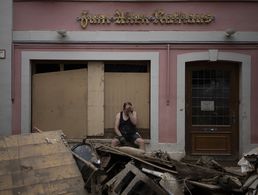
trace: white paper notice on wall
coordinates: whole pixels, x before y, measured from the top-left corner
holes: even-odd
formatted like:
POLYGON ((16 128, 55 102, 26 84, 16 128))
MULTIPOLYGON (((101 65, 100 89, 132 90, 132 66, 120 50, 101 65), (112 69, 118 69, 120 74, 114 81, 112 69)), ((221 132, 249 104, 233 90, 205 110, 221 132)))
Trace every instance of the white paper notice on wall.
POLYGON ((214 101, 201 101, 201 111, 214 111, 215 109, 214 105, 214 101))
POLYGON ((5 50, 4 49, 0 49, 0 59, 5 59, 6 55, 5 50))

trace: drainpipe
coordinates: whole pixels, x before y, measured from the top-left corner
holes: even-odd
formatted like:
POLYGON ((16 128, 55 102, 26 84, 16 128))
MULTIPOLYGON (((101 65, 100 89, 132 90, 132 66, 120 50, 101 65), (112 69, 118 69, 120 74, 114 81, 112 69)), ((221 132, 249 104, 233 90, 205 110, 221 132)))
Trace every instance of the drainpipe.
POLYGON ((166 105, 168 106, 170 103, 170 44, 168 44, 167 47, 167 60, 166 75, 166 105))
POLYGON ((12 104, 14 103, 15 93, 15 88, 14 90, 15 86, 15 78, 14 80, 15 76, 15 69, 14 60, 15 62, 14 58, 15 60, 14 49, 14 44, 12 43, 11 59, 11 100, 12 104))

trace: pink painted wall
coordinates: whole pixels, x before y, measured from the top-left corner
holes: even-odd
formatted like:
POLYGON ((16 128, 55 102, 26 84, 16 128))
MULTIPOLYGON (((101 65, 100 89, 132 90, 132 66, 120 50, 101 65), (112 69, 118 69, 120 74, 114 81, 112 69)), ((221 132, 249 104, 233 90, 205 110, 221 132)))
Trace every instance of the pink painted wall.
POLYGON ((160 53, 160 66, 159 70, 160 72, 159 87, 160 91, 159 96, 159 132, 159 142, 164 143, 175 143, 177 140, 176 135, 177 137, 176 128, 176 119, 177 121, 176 113, 177 105, 176 98, 177 100, 176 94, 177 84, 176 63, 177 65, 175 51, 171 49, 168 51, 169 50, 167 50, 162 53, 160 53), (169 59, 168 59, 167 55, 169 51, 169 59), (169 61, 169 64, 167 64, 168 62, 169 61))
POLYGON ((82 30, 76 19, 80 15, 83 10, 88 10, 90 14, 104 14, 110 16, 112 16, 115 10, 119 9, 125 11, 142 14, 151 15, 156 9, 161 9, 168 13, 180 12, 187 13, 208 13, 215 16, 215 22, 208 25, 159 25, 161 24, 155 25, 151 24, 147 25, 121 25, 121 26, 112 24, 110 25, 90 25, 87 29, 88 31, 103 30, 163 30, 188 30, 193 31, 206 30, 210 30, 214 31, 219 30, 224 30, 230 27, 240 31, 253 31, 258 30, 258 4, 254 2, 241 3, 233 2, 205 2, 201 3, 195 2, 190 3, 182 2, 162 2, 164 3, 150 2, 146 3, 140 2, 137 3, 133 2, 130 3, 126 2, 57 2, 53 1, 37 2, 14 2, 14 15, 13 19, 14 23, 14 30, 47 30, 66 29, 71 31, 82 30))

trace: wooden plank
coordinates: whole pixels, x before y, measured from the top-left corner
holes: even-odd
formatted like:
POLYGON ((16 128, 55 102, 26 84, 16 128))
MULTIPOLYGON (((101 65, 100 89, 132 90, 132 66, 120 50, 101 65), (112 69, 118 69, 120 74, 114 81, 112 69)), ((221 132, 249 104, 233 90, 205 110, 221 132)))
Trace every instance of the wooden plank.
POLYGON ((23 193, 19 193, 22 194, 30 195, 41 194, 50 194, 46 192, 49 190, 45 188, 44 188, 43 184, 38 184, 34 185, 26 186, 26 188, 22 188, 20 189, 24 189, 25 192, 23 193))
POLYGON ((24 187, 19 187, 11 189, 5 190, 0 190, 0 194, 3 195, 26 194, 27 195, 43 194, 46 195, 60 194, 59 195, 63 194, 68 195, 83 195, 87 194, 80 182, 80 178, 72 178, 70 179, 62 180, 49 183, 40 184, 36 184, 24 187))
POLYGON ((256 188, 257 190, 258 183, 258 179, 256 179, 249 187, 249 189, 255 190, 256 188))
MULTIPOLYGON (((19 148, 17 143, 13 144, 9 144, 10 139, 7 140, 7 142, 5 138, 5 146, 0 148, 0 161, 8 160, 12 160, 20 158, 19 157, 19 148), (7 146, 9 145, 10 147, 7 146)), ((16 135, 15 137, 17 137, 16 135)), ((17 140, 16 138, 15 140, 17 140)))
POLYGON ((45 131, 44 133, 40 133, 34 134, 36 133, 31 134, 33 138, 34 142, 34 144, 38 144, 53 143, 62 143, 63 141, 60 135, 64 134, 63 133, 60 129, 59 131, 45 131))
POLYGON ((0 151, 0 161, 7 160, 9 160, 8 151, 6 148, 2 148, 0 151))
POLYGON ((6 137, 0 136, 0 148, 5 148, 6 147, 5 138, 6 137))
POLYGON ((32 134, 21 134, 21 135, 17 137, 17 140, 18 146, 29 145, 35 144, 35 142, 34 142, 32 134))
POLYGON ((89 62, 88 65, 88 122, 87 135, 90 136, 103 136, 104 134, 104 66, 103 62, 89 62))
POLYGON ((51 194, 79 194, 77 195, 84 194, 84 195, 86 194, 84 189, 80 182, 80 177, 73 177, 75 178, 70 178, 62 180, 58 180, 56 181, 50 182, 44 185, 44 187, 48 189, 48 193, 51 194))
POLYGON ((18 140, 17 140, 19 136, 18 135, 14 135, 12 136, 6 136, 4 139, 4 140, 6 147, 13 147, 18 146, 18 140))
POLYGON ((32 167, 34 171, 35 170, 42 169, 46 168, 55 167, 74 164, 74 160, 73 157, 66 152, 61 152, 59 153, 55 153, 47 155, 41 156, 36 157, 38 158, 33 157, 25 158, 21 160, 20 164, 25 167, 32 167))
MULTIPOLYGON (((50 182, 58 180, 62 180, 75 177, 81 177, 81 173, 79 171, 77 166, 69 165, 62 165, 64 166, 53 167, 37 170, 35 170, 35 175, 39 178, 39 182, 42 183, 50 182)), ((32 180, 31 182, 33 182, 32 180)))
POLYGON ((13 194, 12 190, 0 190, 0 194, 3 195, 13 195, 13 194))
MULTIPOLYGON (((41 144, 45 145, 47 143, 60 142, 58 143, 63 144, 59 134, 55 133, 56 134, 50 133, 46 133, 44 134, 37 134, 39 135, 35 136, 32 134, 23 134, 18 136, 16 135, 12 136, 8 136, 1 140, 3 141, 2 146, 0 152, 0 160, 13 160, 26 157, 33 156, 35 152, 39 152, 39 150, 44 150, 44 152, 53 152, 53 149, 52 151, 48 151, 44 149, 47 146, 38 146, 41 144), (47 138, 51 136, 51 139, 47 138)), ((54 147, 59 147, 57 146, 51 146, 54 147)))
MULTIPOLYGON (((22 162, 20 166, 20 170, 11 174, 4 175, 0 176, 1 180, 6 182, 4 182, 1 186, 0 184, 0 189, 8 189, 12 187, 28 186, 31 185, 42 183, 46 183, 50 181, 62 180, 67 178, 74 177, 81 177, 81 175, 76 166, 74 166, 74 162, 69 164, 61 164, 62 160, 59 164, 61 165, 57 166, 54 166, 55 164, 48 163, 51 165, 38 169, 39 168, 36 166, 31 164, 38 162, 32 160, 30 165, 26 165, 22 162), (35 166, 37 169, 34 169, 35 166)), ((50 158, 50 162, 52 162, 50 158)))
POLYGON ((0 161, 0 175, 7 175, 13 173, 11 172, 16 172, 20 170, 20 160, 18 159, 14 159, 16 160, 6 160, 0 161))
POLYGON ((220 186, 216 185, 203 183, 189 180, 186 180, 186 182, 188 182, 193 185, 195 185, 202 188, 210 190, 218 190, 222 189, 220 186))
MULTIPOLYGON (((177 171, 176 171, 162 167, 155 164, 154 164, 142 159, 142 158, 137 157, 130 154, 128 154, 117 149, 116 148, 105 145, 100 144, 100 147, 103 148, 104 148, 103 152, 104 150, 105 152, 105 148, 107 152, 110 152, 116 154, 127 156, 131 158, 141 162, 147 165, 149 165, 158 169, 159 170, 161 170, 169 173, 176 174, 177 174, 177 171)), ((100 151, 100 148, 99 149, 100 151)))
POLYGON ((12 175, 8 174, 10 175, 1 175, 0 178, 0 190, 10 189, 11 188, 13 184, 12 179, 12 175))
POLYGON ((31 145, 27 145, 20 148, 19 153, 19 158, 24 158, 40 156, 54 154, 58 152, 62 153, 67 152, 68 152, 68 150, 65 146, 64 148, 62 143, 57 143, 55 144, 43 144, 35 145, 32 147, 31 145))
POLYGON ((12 183, 13 182, 11 187, 10 189, 20 188, 24 187, 24 183, 23 179, 24 181, 23 176, 23 172, 21 171, 17 171, 15 172, 11 172, 12 179, 12 183))
POLYGON ((257 174, 253 175, 249 176, 249 177, 245 182, 242 187, 243 190, 246 190, 254 181, 258 179, 258 175, 257 174))

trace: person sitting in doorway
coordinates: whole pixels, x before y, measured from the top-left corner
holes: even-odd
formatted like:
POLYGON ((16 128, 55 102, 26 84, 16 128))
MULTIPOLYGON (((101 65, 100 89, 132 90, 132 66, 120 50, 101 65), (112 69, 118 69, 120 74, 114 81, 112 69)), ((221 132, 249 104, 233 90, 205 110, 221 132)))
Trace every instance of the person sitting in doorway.
POLYGON ((128 142, 132 144, 136 144, 140 149, 145 150, 145 146, 144 141, 141 137, 136 128, 137 119, 137 115, 136 112, 133 107, 131 102, 125 102, 123 105, 123 110, 120 112, 116 114, 115 121, 114 131, 117 136, 112 140, 111 145, 112 146, 114 147, 120 145, 124 145, 128 142))

